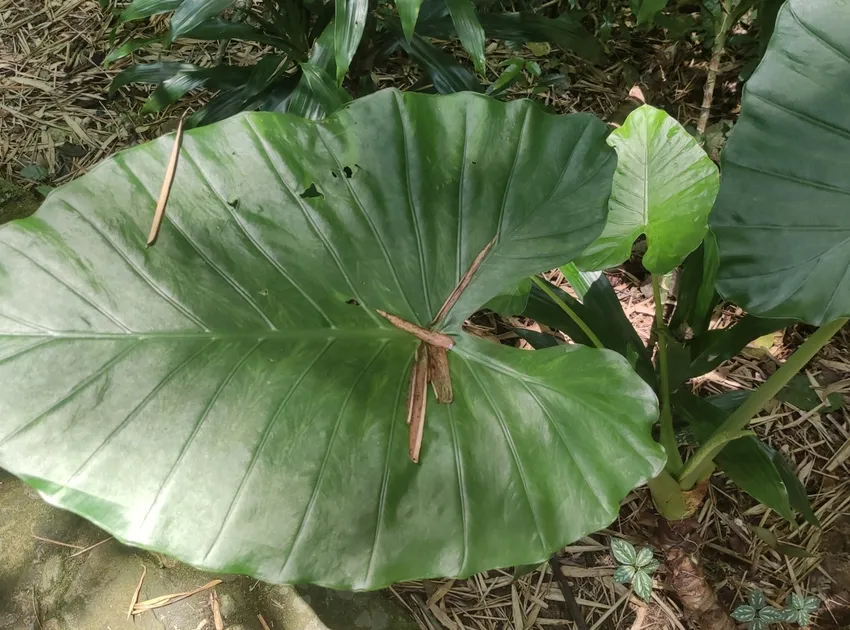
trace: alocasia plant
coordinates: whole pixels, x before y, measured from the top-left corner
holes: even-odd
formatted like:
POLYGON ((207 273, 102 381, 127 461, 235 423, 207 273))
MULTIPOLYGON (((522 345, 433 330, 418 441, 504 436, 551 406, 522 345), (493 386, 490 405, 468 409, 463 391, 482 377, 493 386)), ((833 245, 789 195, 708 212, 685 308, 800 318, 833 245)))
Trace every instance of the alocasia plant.
POLYGON ((470 574, 487 568, 544 561, 554 549, 613 521, 622 496, 663 468, 664 455, 649 433, 658 413, 654 394, 616 352, 567 345, 529 353, 463 333, 464 319, 507 286, 578 256, 602 231, 615 161, 602 122, 589 115, 551 116, 529 102, 503 103, 472 94, 440 97, 386 91, 352 103, 321 124, 284 114, 248 114, 186 133, 164 223, 155 247, 144 246, 172 141, 169 137, 119 153, 85 176, 54 192, 35 216, 0 229, 0 464, 38 489, 48 501, 85 516, 127 542, 164 551, 198 566, 253 575, 268 580, 368 589, 416 577, 470 574), (438 395, 422 390, 430 374, 438 395))

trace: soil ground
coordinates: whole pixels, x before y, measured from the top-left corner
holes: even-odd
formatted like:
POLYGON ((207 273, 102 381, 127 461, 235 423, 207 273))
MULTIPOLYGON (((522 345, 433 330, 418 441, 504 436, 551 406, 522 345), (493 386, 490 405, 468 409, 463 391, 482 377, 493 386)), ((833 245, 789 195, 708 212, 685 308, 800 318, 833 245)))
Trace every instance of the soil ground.
MULTIPOLYGON (((159 115, 143 116, 138 112, 148 92, 134 86, 109 97, 108 84, 129 60, 104 69, 112 4, 103 7, 94 0, 0 0, 0 220, 33 212, 39 203, 34 182, 20 173, 29 166, 43 169, 43 183, 57 185, 70 180, 115 151, 172 130, 183 110, 197 104, 203 95, 183 100, 159 115)), ((752 427, 791 462, 805 486, 822 527, 792 526, 741 492, 720 474, 713 476, 707 499, 697 515, 705 568, 725 604, 735 607, 753 587, 763 590, 769 602, 780 605, 791 592, 821 596, 825 603, 812 628, 850 628, 850 418, 850 331, 844 329, 804 372, 820 397, 836 393, 844 404, 834 410, 775 402, 752 427), (755 526, 770 531, 779 541, 802 547, 791 556, 772 549, 756 533, 755 526)), ((129 624, 125 615, 142 563, 149 568, 141 599, 201 586, 211 578, 163 558, 123 547, 112 541, 72 559, 73 550, 32 539, 31 533, 84 547, 106 536, 80 520, 39 503, 19 483, 5 477, 0 486, 0 629, 82 630, 126 627, 195 630, 214 627, 206 592, 129 624)), ((640 85, 649 102, 664 107, 684 123, 693 125, 699 113, 708 54, 704 46, 684 41, 669 42, 651 34, 624 43, 612 39, 604 67, 595 67, 561 54, 536 58, 545 69, 558 67, 570 76, 570 83, 533 96, 559 111, 590 111, 607 119, 614 117, 632 85, 640 85)), ((391 599, 406 607, 406 618, 426 630, 539 630, 577 627, 568 619, 560 590, 545 566, 530 572, 494 571, 465 580, 424 581, 397 585, 378 596, 382 604, 391 599)), ((664 567, 656 575, 652 601, 645 605, 612 580, 614 564, 607 547, 609 535, 623 536, 640 545, 653 541, 654 518, 648 493, 641 488, 625 499, 619 520, 606 529, 565 548, 566 572, 589 628, 602 629, 691 628, 665 583, 664 567)), ((785 330, 699 380, 694 386, 703 394, 755 388, 808 334, 805 326, 785 330)), ((246 578, 229 578, 216 589, 222 603, 233 600, 231 628, 260 628, 256 615, 261 613, 272 628, 324 628, 317 620, 293 625, 276 604, 288 600, 309 611, 290 589, 260 584, 246 578)), ((305 593, 326 624, 333 628, 404 628, 405 622, 382 609, 358 608, 359 596, 308 589, 305 593)), ((628 316, 647 339, 654 310, 652 298, 640 274, 627 267, 610 276, 628 316)), ((739 105, 740 75, 750 61, 731 54, 722 63, 710 122, 722 131, 734 119, 739 105)), ((218 44, 178 43, 161 58, 211 65, 218 44)), ((417 70, 398 60, 374 75, 381 87, 410 85, 417 70)), ((226 50, 228 63, 248 64, 264 52, 258 45, 233 44, 226 50)), ((514 52, 493 44, 488 47, 492 79, 498 74, 498 62, 510 55, 535 56, 530 47, 514 52)), ((156 18, 133 34, 139 37, 164 28, 164 22, 156 18)), ((724 326, 742 314, 732 309, 721 314, 712 326, 724 326)), ((532 96, 531 90, 517 86, 512 96, 532 96)), ((141 52, 134 61, 152 60, 156 55, 141 52)))

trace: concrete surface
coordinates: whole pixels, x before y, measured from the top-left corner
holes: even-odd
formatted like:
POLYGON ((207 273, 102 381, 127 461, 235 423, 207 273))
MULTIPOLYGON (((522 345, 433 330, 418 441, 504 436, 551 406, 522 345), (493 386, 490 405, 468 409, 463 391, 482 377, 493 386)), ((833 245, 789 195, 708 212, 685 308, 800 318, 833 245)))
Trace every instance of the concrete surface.
POLYGON ((147 571, 139 600, 192 590, 218 577, 225 581, 215 588, 225 627, 229 630, 263 630, 257 615, 262 615, 271 630, 415 630, 416 626, 403 609, 383 593, 345 593, 313 587, 303 588, 304 598, 293 587, 266 584, 247 577, 206 574, 161 555, 123 546, 113 539, 75 557, 76 549, 38 540, 33 535, 84 548, 109 536, 79 517, 45 504, 32 489, 0 470, 0 630, 215 630, 209 591, 128 620, 128 608, 144 565, 147 571))

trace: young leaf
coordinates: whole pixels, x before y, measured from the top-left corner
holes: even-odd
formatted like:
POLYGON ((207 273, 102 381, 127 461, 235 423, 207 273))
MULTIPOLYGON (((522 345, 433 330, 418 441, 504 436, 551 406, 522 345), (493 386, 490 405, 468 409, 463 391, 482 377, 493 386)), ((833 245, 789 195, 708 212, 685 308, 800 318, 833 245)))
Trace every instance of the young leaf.
POLYGON ((635 567, 630 565, 618 566, 613 575, 613 580, 618 583, 631 583, 636 571, 635 567))
POLYGON ((618 167, 615 175, 607 224, 601 235, 576 262, 579 268, 591 270, 616 266, 629 258, 634 241, 642 234, 646 234, 647 250, 643 260, 644 267, 653 274, 669 273, 700 245, 707 230, 707 219, 717 192, 719 181, 718 169, 691 135, 676 121, 664 112, 644 104, 630 114, 623 125, 609 136, 608 141, 618 152, 618 167))
MULTIPOLYGON (((330 114, 324 108, 311 86, 309 81, 303 74, 290 97, 274 110, 280 112, 287 111, 296 115, 313 120, 319 120, 330 114)), ((335 31, 333 22, 330 22, 314 42, 309 56, 310 62, 313 66, 320 68, 329 76, 335 76, 335 67, 333 41, 335 31)))
POLYGON ((456 31, 465 49, 470 53, 476 70, 481 74, 485 74, 485 65, 484 48, 485 38, 484 31, 480 23, 472 0, 446 0, 447 5, 456 31))
POLYGON ((652 549, 648 547, 642 547, 638 552, 634 563, 637 568, 642 568, 647 566, 654 560, 653 553, 652 549))
POLYGON ((149 83, 156 84, 178 75, 203 71, 204 69, 193 64, 178 62, 157 62, 148 64, 139 64, 126 69, 116 75, 109 87, 109 93, 112 94, 120 88, 130 83, 149 83))
POLYGON ((748 82, 740 117, 723 152, 723 182, 710 220, 721 253, 717 291, 747 311, 761 316, 796 318, 817 326, 850 314, 850 215, 847 211, 850 198, 844 161, 850 150, 850 137, 844 108, 835 105, 850 98, 850 44, 846 36, 850 15, 850 5, 824 0, 790 0, 782 6, 768 51, 748 82))
POLYGON ((423 0, 396 0, 396 6, 397 6, 402 27, 405 38, 409 42, 412 38, 423 0))
POLYGON ((708 330, 714 310, 720 300, 715 287, 716 275, 719 262, 719 254, 714 236, 708 230, 701 246, 689 255, 683 262, 679 278, 675 310, 669 324, 670 330, 677 331, 687 324, 695 337, 703 334, 708 330))
POLYGON ((737 621, 743 623, 749 622, 756 618, 757 611, 752 605, 741 605, 731 612, 731 617, 737 621))
POLYGON ((617 562, 624 565, 635 565, 637 557, 636 551, 633 545, 629 542, 625 540, 617 538, 611 538, 611 548, 612 554, 617 562))
POLYGON ((486 92, 491 95, 499 95, 510 86, 516 82, 522 75, 522 71, 525 65, 524 61, 520 59, 516 59, 511 61, 495 81, 487 88, 486 92))
POLYGON ((464 320, 504 285, 562 264, 581 251, 601 228, 616 158, 604 142, 606 126, 590 115, 551 116, 527 100, 504 103, 469 93, 447 97, 384 91, 353 102, 321 123, 269 112, 243 114, 184 134, 178 171, 158 241, 150 249, 144 245, 173 137, 127 149, 50 195, 36 215, 0 229, 0 285, 6 317, 0 319, 0 465, 35 486, 51 503, 89 518, 125 541, 161 551, 208 570, 230 570, 277 582, 308 582, 362 590, 423 576, 466 575, 491 568, 545 561, 554 550, 612 522, 627 491, 661 471, 665 456, 650 434, 658 411, 654 394, 616 353, 568 346, 527 353, 465 334, 464 320), (419 339, 387 322, 377 308, 454 342, 446 354, 454 402, 441 405, 428 393, 420 462, 410 462, 405 400, 419 339))
POLYGON ((336 69, 336 84, 341 85, 356 51, 359 46, 365 26, 369 8, 369 0, 335 0, 334 31, 334 45, 336 69))
POLYGON ((634 589, 636 595, 647 602, 651 599, 652 591, 652 578, 646 573, 639 569, 637 569, 633 577, 632 582, 634 589))

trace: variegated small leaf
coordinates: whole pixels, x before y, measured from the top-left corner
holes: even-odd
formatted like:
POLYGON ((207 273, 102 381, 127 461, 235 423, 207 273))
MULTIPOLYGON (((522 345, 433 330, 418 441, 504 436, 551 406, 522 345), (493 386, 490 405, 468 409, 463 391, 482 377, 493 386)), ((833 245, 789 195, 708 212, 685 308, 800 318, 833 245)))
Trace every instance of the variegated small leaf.
POLYGON ((740 605, 731 613, 731 617, 738 622, 749 622, 756 618, 756 610, 753 606, 747 605, 740 605))
POLYGON ((625 565, 617 568, 614 573, 613 578, 615 582, 620 583, 630 583, 632 580, 636 570, 633 566, 629 565, 625 565))
POLYGON ((631 565, 635 564, 637 557, 636 550, 632 544, 625 540, 617 538, 611 538, 611 550, 614 557, 620 564, 631 565))
POLYGON ((633 587, 636 594, 645 601, 649 601, 652 593, 652 578, 647 574, 641 570, 636 570, 632 580, 633 587))
POLYGON ((659 560, 654 559, 640 569, 649 575, 651 575, 659 568, 660 564, 659 560))
POLYGON ((764 595, 762 591, 758 589, 753 589, 749 594, 748 599, 750 606, 757 610, 764 608, 765 604, 765 599, 764 595))
POLYGON ((639 568, 645 567, 648 564, 653 560, 653 552, 651 548, 647 547, 642 547, 637 553, 635 562, 635 566, 639 568))
POLYGON ((777 623, 783 621, 783 615, 781 610, 771 606, 766 606, 758 611, 758 618, 763 621, 769 624, 772 623, 777 623))

